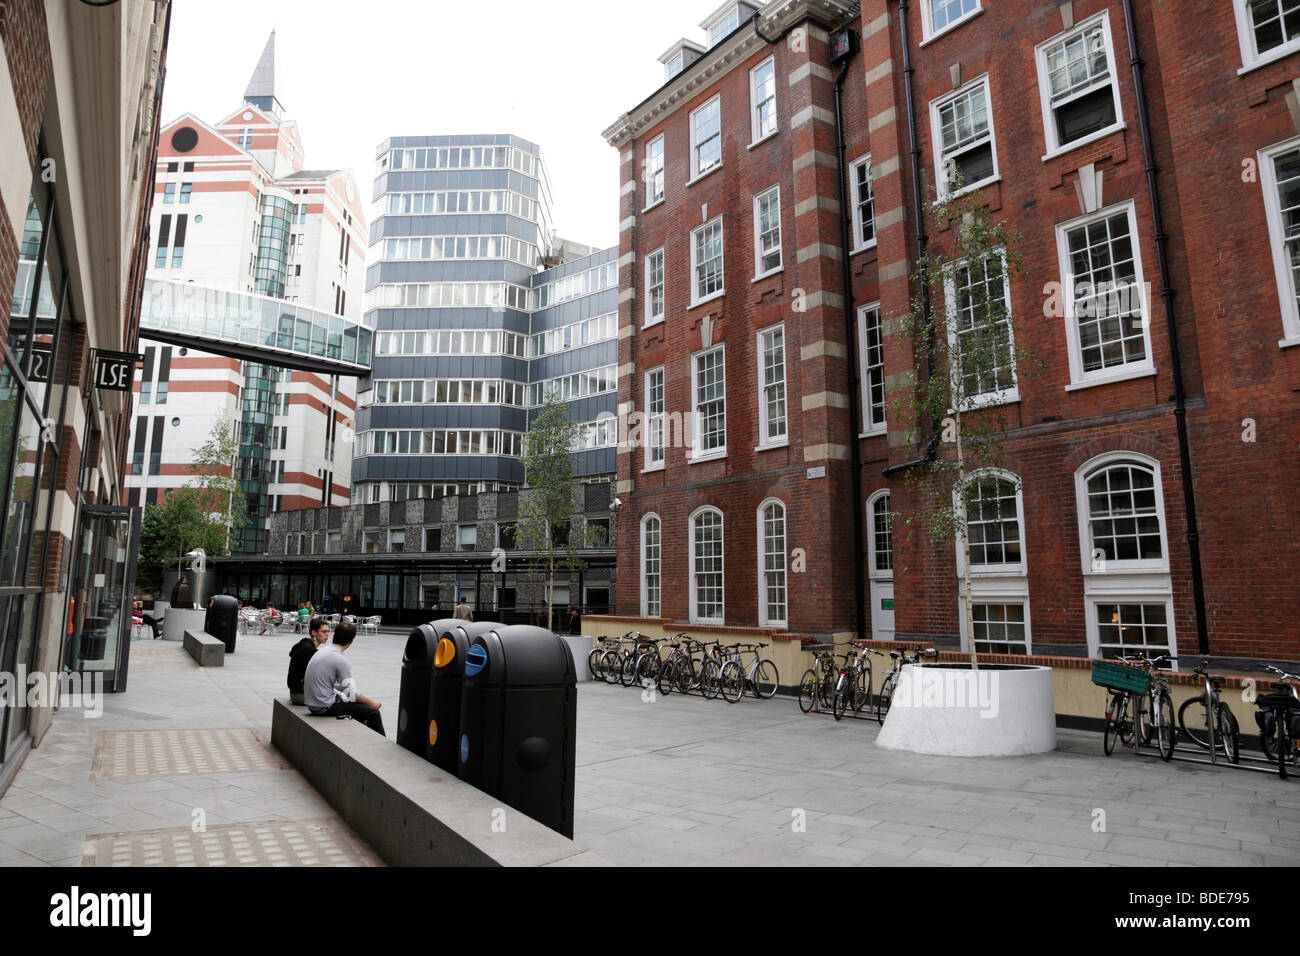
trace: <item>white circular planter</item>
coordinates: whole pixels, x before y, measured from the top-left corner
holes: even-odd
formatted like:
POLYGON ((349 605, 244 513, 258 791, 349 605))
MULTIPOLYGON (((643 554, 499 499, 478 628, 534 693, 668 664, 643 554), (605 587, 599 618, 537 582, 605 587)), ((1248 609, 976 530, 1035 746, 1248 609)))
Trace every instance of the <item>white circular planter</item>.
POLYGON ((974 671, 965 666, 904 666, 886 718, 875 743, 881 748, 926 754, 958 756, 1013 756, 1053 751, 1057 746, 1052 668, 1043 666, 987 664, 974 671))

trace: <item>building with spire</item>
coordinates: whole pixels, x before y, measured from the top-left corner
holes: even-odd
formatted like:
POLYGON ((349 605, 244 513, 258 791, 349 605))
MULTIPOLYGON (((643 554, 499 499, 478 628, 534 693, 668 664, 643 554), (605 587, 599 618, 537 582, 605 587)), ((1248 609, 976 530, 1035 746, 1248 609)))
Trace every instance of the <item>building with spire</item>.
MULTIPOLYGON (((187 112, 163 127, 158 153, 149 278, 295 303, 339 316, 340 335, 346 318, 360 319, 367 228, 358 190, 350 170, 308 168, 297 123, 285 117, 276 86, 276 34, 272 32, 248 83, 241 105, 213 124, 187 112)), ((146 340, 130 444, 132 466, 128 484, 132 504, 160 502, 168 491, 192 483, 194 452, 207 441, 217 422, 235 421, 240 445, 236 463, 247 521, 232 543, 233 554, 260 554, 266 550, 266 519, 273 511, 347 504, 356 383, 347 377, 285 369, 146 340)), ((331 348, 327 329, 316 353, 325 359, 331 348)))

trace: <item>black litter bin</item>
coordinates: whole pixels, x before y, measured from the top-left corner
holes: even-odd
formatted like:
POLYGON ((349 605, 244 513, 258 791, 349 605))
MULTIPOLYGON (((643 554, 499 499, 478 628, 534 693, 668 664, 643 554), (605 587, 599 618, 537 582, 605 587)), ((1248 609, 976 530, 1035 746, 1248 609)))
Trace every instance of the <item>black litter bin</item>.
POLYGON ((421 626, 433 629, 439 636, 429 688, 425 758, 453 775, 458 772, 462 687, 464 681, 466 656, 472 639, 502 626, 496 622, 470 622, 449 618, 421 626))
POLYGON ((432 622, 416 626, 408 637, 403 658, 400 680, 398 722, 396 741, 398 745, 422 757, 426 750, 426 731, 431 681, 436 650, 441 636, 432 622))
POLYGON ((223 595, 214 595, 210 600, 205 616, 204 631, 210 635, 223 641, 226 647, 226 653, 234 653, 237 635, 238 613, 238 602, 235 596, 223 595))
POLYGON ((528 624, 497 628, 473 639, 466 655, 465 679, 461 703, 459 777, 569 838, 573 838, 576 722, 576 680, 573 659, 567 644, 548 630, 528 624))

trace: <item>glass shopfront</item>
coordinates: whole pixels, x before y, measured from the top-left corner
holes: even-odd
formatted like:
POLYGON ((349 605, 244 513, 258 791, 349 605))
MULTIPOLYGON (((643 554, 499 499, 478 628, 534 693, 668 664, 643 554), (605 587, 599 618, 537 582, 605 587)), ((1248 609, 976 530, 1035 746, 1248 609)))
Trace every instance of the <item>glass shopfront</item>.
MULTIPOLYGON (((0 360, 0 670, 13 675, 30 674, 36 666, 44 593, 65 591, 67 582, 49 572, 51 552, 50 530, 56 481, 61 470, 61 437, 68 417, 67 391, 79 330, 69 302, 59 226, 54 217, 53 193, 37 176, 29 198, 20 245, 7 334, 0 360)), ((7 763, 27 734, 30 716, 24 686, 14 686, 9 705, 0 710, 0 767, 7 763)))

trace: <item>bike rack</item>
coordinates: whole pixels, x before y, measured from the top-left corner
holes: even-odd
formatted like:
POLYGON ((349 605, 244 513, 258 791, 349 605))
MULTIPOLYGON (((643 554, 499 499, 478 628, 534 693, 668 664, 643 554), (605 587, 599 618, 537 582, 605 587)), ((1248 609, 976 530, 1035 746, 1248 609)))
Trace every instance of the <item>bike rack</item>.
MULTIPOLYGON (((1168 762, 1174 761, 1205 766, 1223 766, 1227 768, 1266 773, 1278 777, 1275 761, 1251 754, 1241 754, 1239 758, 1240 762, 1235 764, 1225 760, 1221 761, 1191 756, 1184 756, 1175 751, 1168 762)), ((1136 756, 1160 759, 1159 750, 1148 745, 1144 746, 1136 743, 1132 745, 1122 745, 1136 756)), ((1289 775, 1287 779, 1293 779, 1297 775, 1289 775)))

